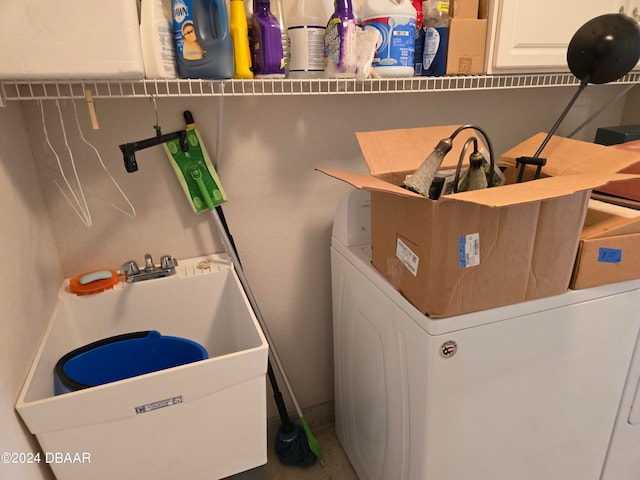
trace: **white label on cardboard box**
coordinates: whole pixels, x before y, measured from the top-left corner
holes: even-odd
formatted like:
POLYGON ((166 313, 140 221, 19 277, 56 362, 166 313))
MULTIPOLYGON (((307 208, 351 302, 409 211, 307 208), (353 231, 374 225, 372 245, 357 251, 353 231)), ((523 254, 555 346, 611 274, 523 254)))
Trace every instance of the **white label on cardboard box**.
POLYGON ((397 239, 396 256, 400 261, 412 274, 412 275, 417 276, 418 265, 419 261, 419 257, 399 238, 397 239))
POLYGON ((467 268, 479 265, 480 261, 479 234, 475 233, 462 236, 460 236, 458 240, 459 260, 459 264, 461 269, 467 268))

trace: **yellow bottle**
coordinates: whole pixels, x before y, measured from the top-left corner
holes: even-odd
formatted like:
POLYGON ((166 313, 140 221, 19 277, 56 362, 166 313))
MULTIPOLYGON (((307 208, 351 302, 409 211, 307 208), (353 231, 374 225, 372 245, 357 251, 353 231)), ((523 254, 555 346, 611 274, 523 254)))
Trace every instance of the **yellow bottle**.
POLYGON ((233 41, 234 59, 234 78, 243 79, 251 79, 254 77, 251 68, 251 56, 249 44, 247 19, 243 0, 230 0, 230 33, 233 41))

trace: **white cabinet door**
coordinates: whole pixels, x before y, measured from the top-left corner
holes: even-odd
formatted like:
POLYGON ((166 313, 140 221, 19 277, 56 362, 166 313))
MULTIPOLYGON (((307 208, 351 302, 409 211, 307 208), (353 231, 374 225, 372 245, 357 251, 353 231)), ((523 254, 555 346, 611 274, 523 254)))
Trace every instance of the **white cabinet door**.
POLYGON ((567 71, 566 52, 568 44, 576 30, 588 20, 605 13, 617 13, 622 6, 628 14, 632 13, 634 4, 640 5, 640 0, 496 0, 493 4, 490 14, 489 46, 487 67, 488 73, 549 72, 567 71))

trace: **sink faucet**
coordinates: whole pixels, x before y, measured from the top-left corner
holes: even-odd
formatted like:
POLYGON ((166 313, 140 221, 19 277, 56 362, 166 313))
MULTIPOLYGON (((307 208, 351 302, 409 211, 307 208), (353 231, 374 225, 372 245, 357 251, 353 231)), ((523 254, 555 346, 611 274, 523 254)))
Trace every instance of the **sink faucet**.
POLYGON ((135 260, 130 260, 123 264, 121 268, 127 282, 135 282, 165 277, 173 275, 176 273, 175 268, 178 264, 177 260, 173 256, 167 255, 162 256, 160 260, 160 265, 156 266, 153 261, 152 256, 147 252, 144 257, 144 268, 140 269, 140 268, 135 260))

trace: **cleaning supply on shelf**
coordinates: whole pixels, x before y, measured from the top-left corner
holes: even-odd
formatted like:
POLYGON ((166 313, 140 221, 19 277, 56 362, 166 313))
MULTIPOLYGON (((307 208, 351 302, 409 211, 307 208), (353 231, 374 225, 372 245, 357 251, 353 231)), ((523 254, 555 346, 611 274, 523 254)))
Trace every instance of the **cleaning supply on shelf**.
POLYGON ((253 56, 252 47, 253 49, 252 42, 252 28, 253 6, 253 0, 243 0, 246 18, 248 34, 248 38, 250 54, 250 60, 252 64, 251 69, 253 73, 253 56))
POLYGON ((285 67, 285 76, 288 69, 289 48, 289 44, 287 32, 287 27, 283 2, 283 0, 271 0, 271 4, 270 9, 272 13, 277 19, 280 30, 282 47, 283 47, 283 55, 285 67))
POLYGON ((295 0, 287 17, 287 29, 289 45, 289 52, 287 66, 289 78, 324 78, 324 38, 329 15, 323 3, 317 0, 295 0))
POLYGON ((352 78, 356 76, 357 60, 356 37, 357 39, 357 28, 351 0, 334 0, 334 11, 329 20, 325 34, 325 73, 328 78, 352 78))
POLYGON ((234 73, 233 44, 230 33, 226 0, 173 0, 173 16, 174 38, 176 49, 176 61, 179 75, 183 78, 228 79, 233 77, 234 73))
POLYGON ((421 76, 423 69, 423 56, 425 36, 425 30, 423 24, 424 19, 423 12, 423 0, 412 0, 412 4, 416 10, 416 30, 415 41, 414 64, 414 75, 421 76))
POLYGON ((190 112, 185 112, 186 131, 189 153, 185 154, 180 147, 178 139, 164 143, 163 148, 186 195, 194 212, 198 213, 206 210, 210 210, 225 202, 227 198, 208 154, 203 145, 200 135, 196 128, 190 112))
POLYGON ((362 81, 372 76, 372 65, 378 45, 381 43, 381 36, 377 29, 366 29, 358 28, 356 36, 356 79, 362 81))
POLYGON ((433 0, 428 0, 423 3, 423 10, 425 29, 425 40, 423 52, 423 76, 444 76, 446 72, 447 53, 449 29, 449 1, 433 0))
POLYGON ((380 77, 409 77, 414 75, 414 66, 416 15, 416 10, 409 0, 365 0, 361 13, 361 25, 366 29, 377 29, 381 36, 381 42, 378 46, 372 66, 373 72, 380 77))
POLYGON ((174 42, 173 37, 173 29, 169 4, 171 0, 143 0, 141 8, 140 32, 144 66, 146 79, 152 79, 161 78, 172 79, 177 77, 174 42))
POLYGON ((243 79, 249 79, 253 78, 253 73, 251 69, 251 54, 249 44, 249 35, 245 8, 243 0, 230 0, 230 31, 233 43, 234 53, 234 78, 243 79))
POLYGON ((271 13, 269 0, 254 0, 252 20, 252 30, 251 37, 253 67, 254 75, 257 77, 283 78, 285 74, 285 64, 281 33, 278 19, 271 13))
MULTIPOLYGON (((335 5, 334 0, 316 0, 318 1, 322 4, 324 9, 327 13, 327 20, 328 22, 329 17, 335 10, 335 5)), ((327 22, 325 22, 325 28, 327 23, 327 22)))

